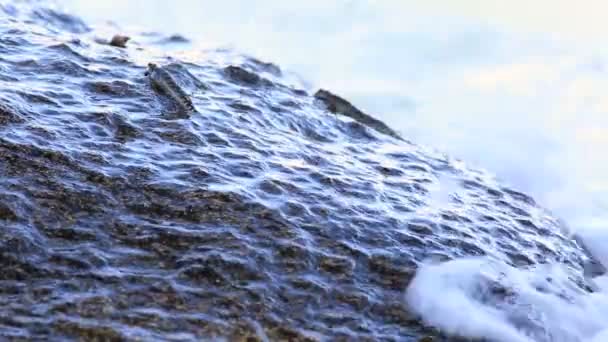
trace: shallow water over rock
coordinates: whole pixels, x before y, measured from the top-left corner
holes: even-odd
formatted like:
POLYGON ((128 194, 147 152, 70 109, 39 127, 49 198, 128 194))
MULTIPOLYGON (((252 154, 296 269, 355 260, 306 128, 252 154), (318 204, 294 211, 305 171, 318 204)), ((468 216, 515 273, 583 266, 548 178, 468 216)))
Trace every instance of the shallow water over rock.
POLYGON ((526 195, 500 185, 484 172, 469 169, 460 162, 380 132, 341 113, 333 113, 311 93, 284 79, 279 67, 228 51, 193 51, 169 57, 146 43, 146 35, 131 31, 126 49, 100 44, 92 30, 79 19, 27 4, 3 6, 0 30, 0 258, 0 337, 20 339, 91 339, 197 340, 203 338, 269 340, 412 340, 433 333, 409 313, 402 296, 419 263, 427 259, 487 255, 515 266, 555 262, 570 264, 575 280, 582 272, 583 251, 567 237, 560 223, 526 195), (166 67, 186 93, 190 94, 197 112, 187 117, 177 116, 172 100, 155 91, 144 74, 148 61, 166 67))

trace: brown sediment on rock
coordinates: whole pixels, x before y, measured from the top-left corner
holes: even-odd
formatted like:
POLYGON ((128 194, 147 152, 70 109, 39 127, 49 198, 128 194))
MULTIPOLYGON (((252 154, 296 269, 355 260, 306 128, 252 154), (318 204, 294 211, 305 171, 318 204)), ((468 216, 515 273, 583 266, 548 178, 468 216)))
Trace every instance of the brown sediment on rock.
POLYGON ((370 127, 381 133, 385 134, 400 140, 404 140, 401 136, 381 121, 363 112, 346 100, 324 89, 319 89, 313 96, 324 103, 329 111, 335 114, 340 114, 351 118, 360 123, 370 127))
POLYGON ((23 123, 24 121, 16 111, 8 105, 4 103, 0 102, 0 127, 8 124, 23 123))

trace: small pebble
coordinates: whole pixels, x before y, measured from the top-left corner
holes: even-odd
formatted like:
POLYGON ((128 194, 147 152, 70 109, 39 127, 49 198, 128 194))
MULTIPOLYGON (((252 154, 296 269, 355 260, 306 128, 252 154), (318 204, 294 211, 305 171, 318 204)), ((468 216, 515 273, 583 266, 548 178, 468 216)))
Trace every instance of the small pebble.
POLYGON ((114 35, 109 44, 113 46, 124 48, 126 47, 126 43, 130 40, 130 37, 121 35, 114 35))

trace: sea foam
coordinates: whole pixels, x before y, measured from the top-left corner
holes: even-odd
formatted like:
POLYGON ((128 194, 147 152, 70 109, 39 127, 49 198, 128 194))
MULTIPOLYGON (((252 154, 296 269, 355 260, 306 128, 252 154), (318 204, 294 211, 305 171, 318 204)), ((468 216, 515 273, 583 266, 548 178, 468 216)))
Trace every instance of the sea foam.
MULTIPOLYGON (((516 268, 485 257, 457 259, 441 263, 431 263, 421 266, 407 290, 405 297, 409 309, 420 315, 423 321, 449 335, 471 338, 485 338, 493 341, 526 342, 587 342, 608 341, 608 278, 604 274, 589 280, 596 291, 588 292, 573 280, 572 271, 564 264, 539 265, 529 268, 516 268)), ((576 232, 593 257, 603 265, 608 265, 608 252, 602 246, 608 246, 608 231, 596 229, 576 232)))

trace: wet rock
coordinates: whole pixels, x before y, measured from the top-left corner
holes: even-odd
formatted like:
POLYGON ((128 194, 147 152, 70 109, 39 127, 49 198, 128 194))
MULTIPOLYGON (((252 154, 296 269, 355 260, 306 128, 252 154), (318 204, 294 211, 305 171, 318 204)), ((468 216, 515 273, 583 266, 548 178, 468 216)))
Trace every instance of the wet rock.
POLYGON ((3 203, 0 202, 0 220, 2 220, 13 221, 17 219, 17 216, 13 211, 7 204, 3 203))
POLYGON ((49 8, 36 8, 31 13, 31 17, 45 26, 49 25, 60 30, 64 30, 76 34, 89 32, 91 29, 78 17, 49 8))
POLYGON ((189 39, 182 35, 178 34, 175 34, 168 36, 161 39, 156 42, 158 44, 186 44, 191 42, 189 39))
POLYGON ((252 87, 259 86, 267 86, 271 84, 268 80, 264 79, 257 74, 251 71, 249 71, 239 66, 233 65, 227 66, 229 67, 224 68, 224 72, 227 77, 233 81, 244 85, 252 87))
POLYGON ((523 202, 530 205, 534 205, 536 204, 533 198, 521 192, 506 188, 502 188, 501 190, 515 199, 523 202))
POLYGON ((320 258, 319 267, 326 272, 331 273, 337 276, 347 276, 351 275, 354 268, 353 262, 346 258, 334 256, 324 256, 320 258))
POLYGON ((314 95, 314 97, 324 103, 329 111, 335 114, 340 114, 351 118, 355 121, 374 129, 381 133, 385 134, 400 140, 403 140, 398 133, 397 133, 381 121, 370 116, 364 113, 355 107, 348 101, 324 89, 319 89, 314 95))
POLYGON ((404 171, 400 170, 394 168, 383 166, 378 166, 376 167, 379 172, 386 176, 391 176, 398 177, 404 175, 404 171))
POLYGON ((86 87, 90 89, 93 92, 98 94, 115 96, 119 97, 122 96, 126 97, 129 96, 133 96, 135 93, 132 85, 126 82, 120 80, 116 80, 111 82, 101 81, 91 81, 86 83, 86 87))
POLYGON ((407 226, 408 230, 412 231, 412 232, 422 236, 432 235, 436 230, 436 224, 435 224, 431 222, 425 222, 420 220, 416 221, 417 220, 413 220, 409 222, 408 222, 407 226))
POLYGON ((24 121, 20 116, 15 110, 10 108, 7 104, 3 103, 0 103, 0 126, 3 126, 9 124, 23 123, 24 121))
MULTIPOLYGON (((336 120, 311 105, 313 99, 304 91, 294 89, 277 66, 227 51, 212 51, 203 63, 159 54, 144 43, 140 47, 152 61, 162 64, 197 104, 198 113, 177 119, 167 116, 168 100, 150 91, 140 60, 117 49, 90 46, 86 37, 76 38, 70 28, 52 23, 62 16, 30 18, 29 11, 17 11, 14 23, 0 24, 1 80, 19 85, 0 89, 0 249, 0 337, 27 340, 122 340, 401 341, 441 335, 412 317, 403 303, 403 293, 420 262, 432 256, 445 259, 478 254, 493 246, 492 253, 512 264, 535 264, 566 260, 582 289, 585 282, 574 273, 583 270, 581 248, 559 233, 561 226, 547 215, 536 215, 540 207, 522 194, 514 193, 445 157, 400 141, 394 132, 330 92, 318 91, 315 98, 333 112, 350 116, 354 120, 336 120), (440 186, 444 175, 456 180, 461 189, 449 208, 431 207, 427 200, 434 186, 440 186)), ((15 6, 41 6, 39 1, 19 1, 15 6)), ((507 300, 498 286, 494 297, 507 300)), ((151 36, 152 45, 164 35, 151 36)))
POLYGON ((410 325, 414 322, 417 321, 417 317, 409 313, 403 304, 393 299, 385 298, 382 302, 374 305, 371 309, 372 313, 383 317, 387 317, 390 321, 392 323, 404 325, 410 325))
POLYGON ((102 341, 115 342, 124 341, 126 336, 123 335, 112 327, 95 324, 87 324, 83 322, 64 320, 59 320, 53 323, 54 328, 64 333, 69 336, 80 338, 90 341, 102 341))
MULTIPOLYGON (((584 262, 583 266, 584 274, 587 279, 590 279, 606 274, 607 270, 605 265, 604 265, 594 258, 591 257, 584 262)), ((588 255, 592 257, 592 254, 582 238, 576 233, 573 237, 577 244, 587 251, 588 255)))
POLYGON ((275 76, 281 76, 282 74, 281 69, 276 65, 272 63, 265 62, 254 58, 250 58, 249 60, 249 64, 253 66, 255 68, 261 71, 267 72, 275 76))
POLYGON ((374 281, 386 287, 398 290, 405 290, 415 275, 415 270, 412 266, 404 265, 391 257, 387 255, 377 254, 370 257, 368 264, 369 270, 377 275, 374 281))
POLYGON ((24 98, 27 101, 31 103, 36 103, 48 105, 57 107, 58 103, 51 98, 43 94, 39 94, 22 92, 18 92, 20 96, 24 98))
POLYGON ((279 327, 269 331, 268 335, 271 340, 283 341, 298 342, 316 342, 319 340, 309 336, 304 333, 290 327, 279 327))
POLYGON ((118 34, 113 36, 109 43, 109 45, 122 48, 126 48, 126 44, 130 39, 130 37, 129 36, 121 35, 118 34))

